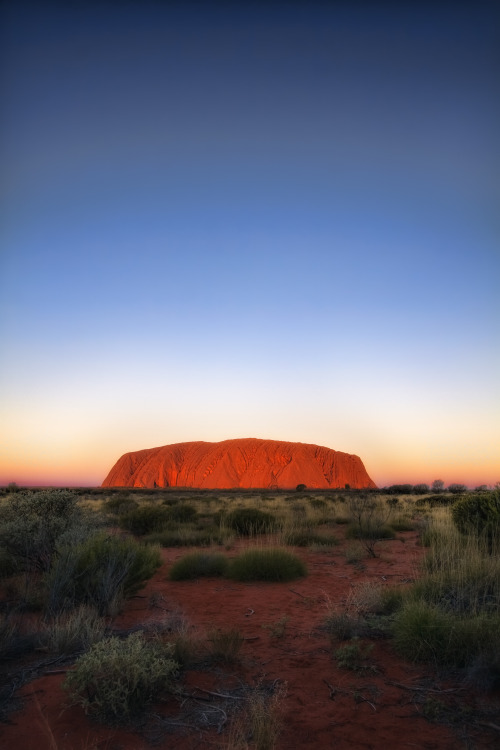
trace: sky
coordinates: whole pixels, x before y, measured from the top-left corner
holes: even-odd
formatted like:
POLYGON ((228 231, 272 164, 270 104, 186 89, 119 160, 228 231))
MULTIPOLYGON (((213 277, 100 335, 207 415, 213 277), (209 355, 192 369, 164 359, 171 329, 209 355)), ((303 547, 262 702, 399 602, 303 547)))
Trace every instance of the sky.
POLYGON ((404 482, 459 482, 472 486, 500 482, 500 431, 499 58, 500 22, 495 3, 283 3, 37 2, 2 2, 1 74, 0 345, 0 484, 99 485, 122 453, 176 442, 253 437, 313 443, 360 456, 378 486, 404 482))

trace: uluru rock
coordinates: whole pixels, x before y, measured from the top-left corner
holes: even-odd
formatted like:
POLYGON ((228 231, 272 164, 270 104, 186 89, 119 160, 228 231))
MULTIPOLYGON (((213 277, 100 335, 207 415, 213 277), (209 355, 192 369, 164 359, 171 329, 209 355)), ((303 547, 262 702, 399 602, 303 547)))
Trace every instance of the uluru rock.
POLYGON ((227 440, 213 443, 203 441, 180 443, 132 452, 124 454, 112 468, 103 483, 102 487, 185 487, 217 489, 250 488, 294 489, 298 484, 304 484, 311 489, 344 488, 347 483, 352 489, 376 488, 359 457, 312 444, 247 438, 227 440))

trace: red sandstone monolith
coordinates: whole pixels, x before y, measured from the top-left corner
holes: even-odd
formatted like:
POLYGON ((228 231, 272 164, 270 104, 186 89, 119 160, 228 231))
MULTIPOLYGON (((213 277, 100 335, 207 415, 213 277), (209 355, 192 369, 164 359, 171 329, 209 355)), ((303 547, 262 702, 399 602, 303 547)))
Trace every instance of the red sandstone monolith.
POLYGON ((185 487, 219 489, 243 488, 294 489, 300 484, 319 489, 343 488, 347 485, 354 489, 376 488, 359 457, 312 444, 247 438, 228 440, 214 443, 201 441, 181 443, 127 453, 118 460, 103 482, 102 487, 185 487))

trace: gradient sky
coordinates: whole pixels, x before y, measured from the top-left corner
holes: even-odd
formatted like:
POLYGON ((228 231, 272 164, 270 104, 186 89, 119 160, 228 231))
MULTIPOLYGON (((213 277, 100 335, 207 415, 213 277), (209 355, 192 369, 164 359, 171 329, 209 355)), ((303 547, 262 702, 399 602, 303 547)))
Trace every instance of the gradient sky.
POLYGON ((500 26, 494 3, 416 4, 195 4, 77 2, 24 4, 21 0, 2 4, 2 167, 0 333, 0 483, 98 485, 123 452, 183 441, 257 437, 313 443, 360 455, 371 478, 381 486, 397 482, 493 483, 500 480, 500 357, 499 134, 498 57, 500 26))

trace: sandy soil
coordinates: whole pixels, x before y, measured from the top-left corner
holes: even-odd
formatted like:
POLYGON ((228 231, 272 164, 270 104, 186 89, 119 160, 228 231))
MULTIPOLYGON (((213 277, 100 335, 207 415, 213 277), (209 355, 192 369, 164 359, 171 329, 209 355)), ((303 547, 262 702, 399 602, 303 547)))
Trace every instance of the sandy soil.
MULTIPOLYGON (((416 576, 421 552, 415 532, 407 532, 397 540, 380 543, 378 559, 364 559, 361 565, 348 564, 344 553, 345 541, 327 553, 295 550, 308 566, 309 576, 289 584, 243 584, 214 579, 172 583, 166 579, 169 565, 188 550, 163 550, 164 565, 138 596, 128 601, 122 614, 112 623, 115 628, 125 629, 181 612, 201 635, 214 626, 238 628, 245 639, 238 664, 202 665, 184 672, 181 682, 185 694, 198 695, 197 705, 206 705, 205 717, 213 709, 223 716, 235 702, 241 685, 286 685, 286 696, 283 702, 284 728, 277 746, 282 750, 333 748, 337 750, 402 748, 446 750, 500 747, 500 695, 484 695, 462 687, 452 680, 438 679, 432 669, 400 659, 387 638, 372 638, 373 647, 364 669, 355 671, 338 668, 330 640, 322 626, 329 603, 342 606, 354 588, 365 581, 400 587, 416 576), (283 637, 274 637, 268 627, 287 616, 283 637), (224 702, 204 690, 234 696, 224 702)), ((25 684, 19 692, 20 708, 9 715, 10 723, 0 725, 0 747, 12 750, 139 750, 150 748, 228 748, 228 724, 218 729, 203 725, 203 709, 199 713, 196 727, 179 700, 170 699, 154 707, 155 718, 146 726, 127 729, 105 727, 90 720, 79 707, 67 707, 67 697, 61 687, 64 675, 55 665, 53 672, 25 684), (174 728, 161 722, 161 717, 180 718, 186 726, 174 728)))

